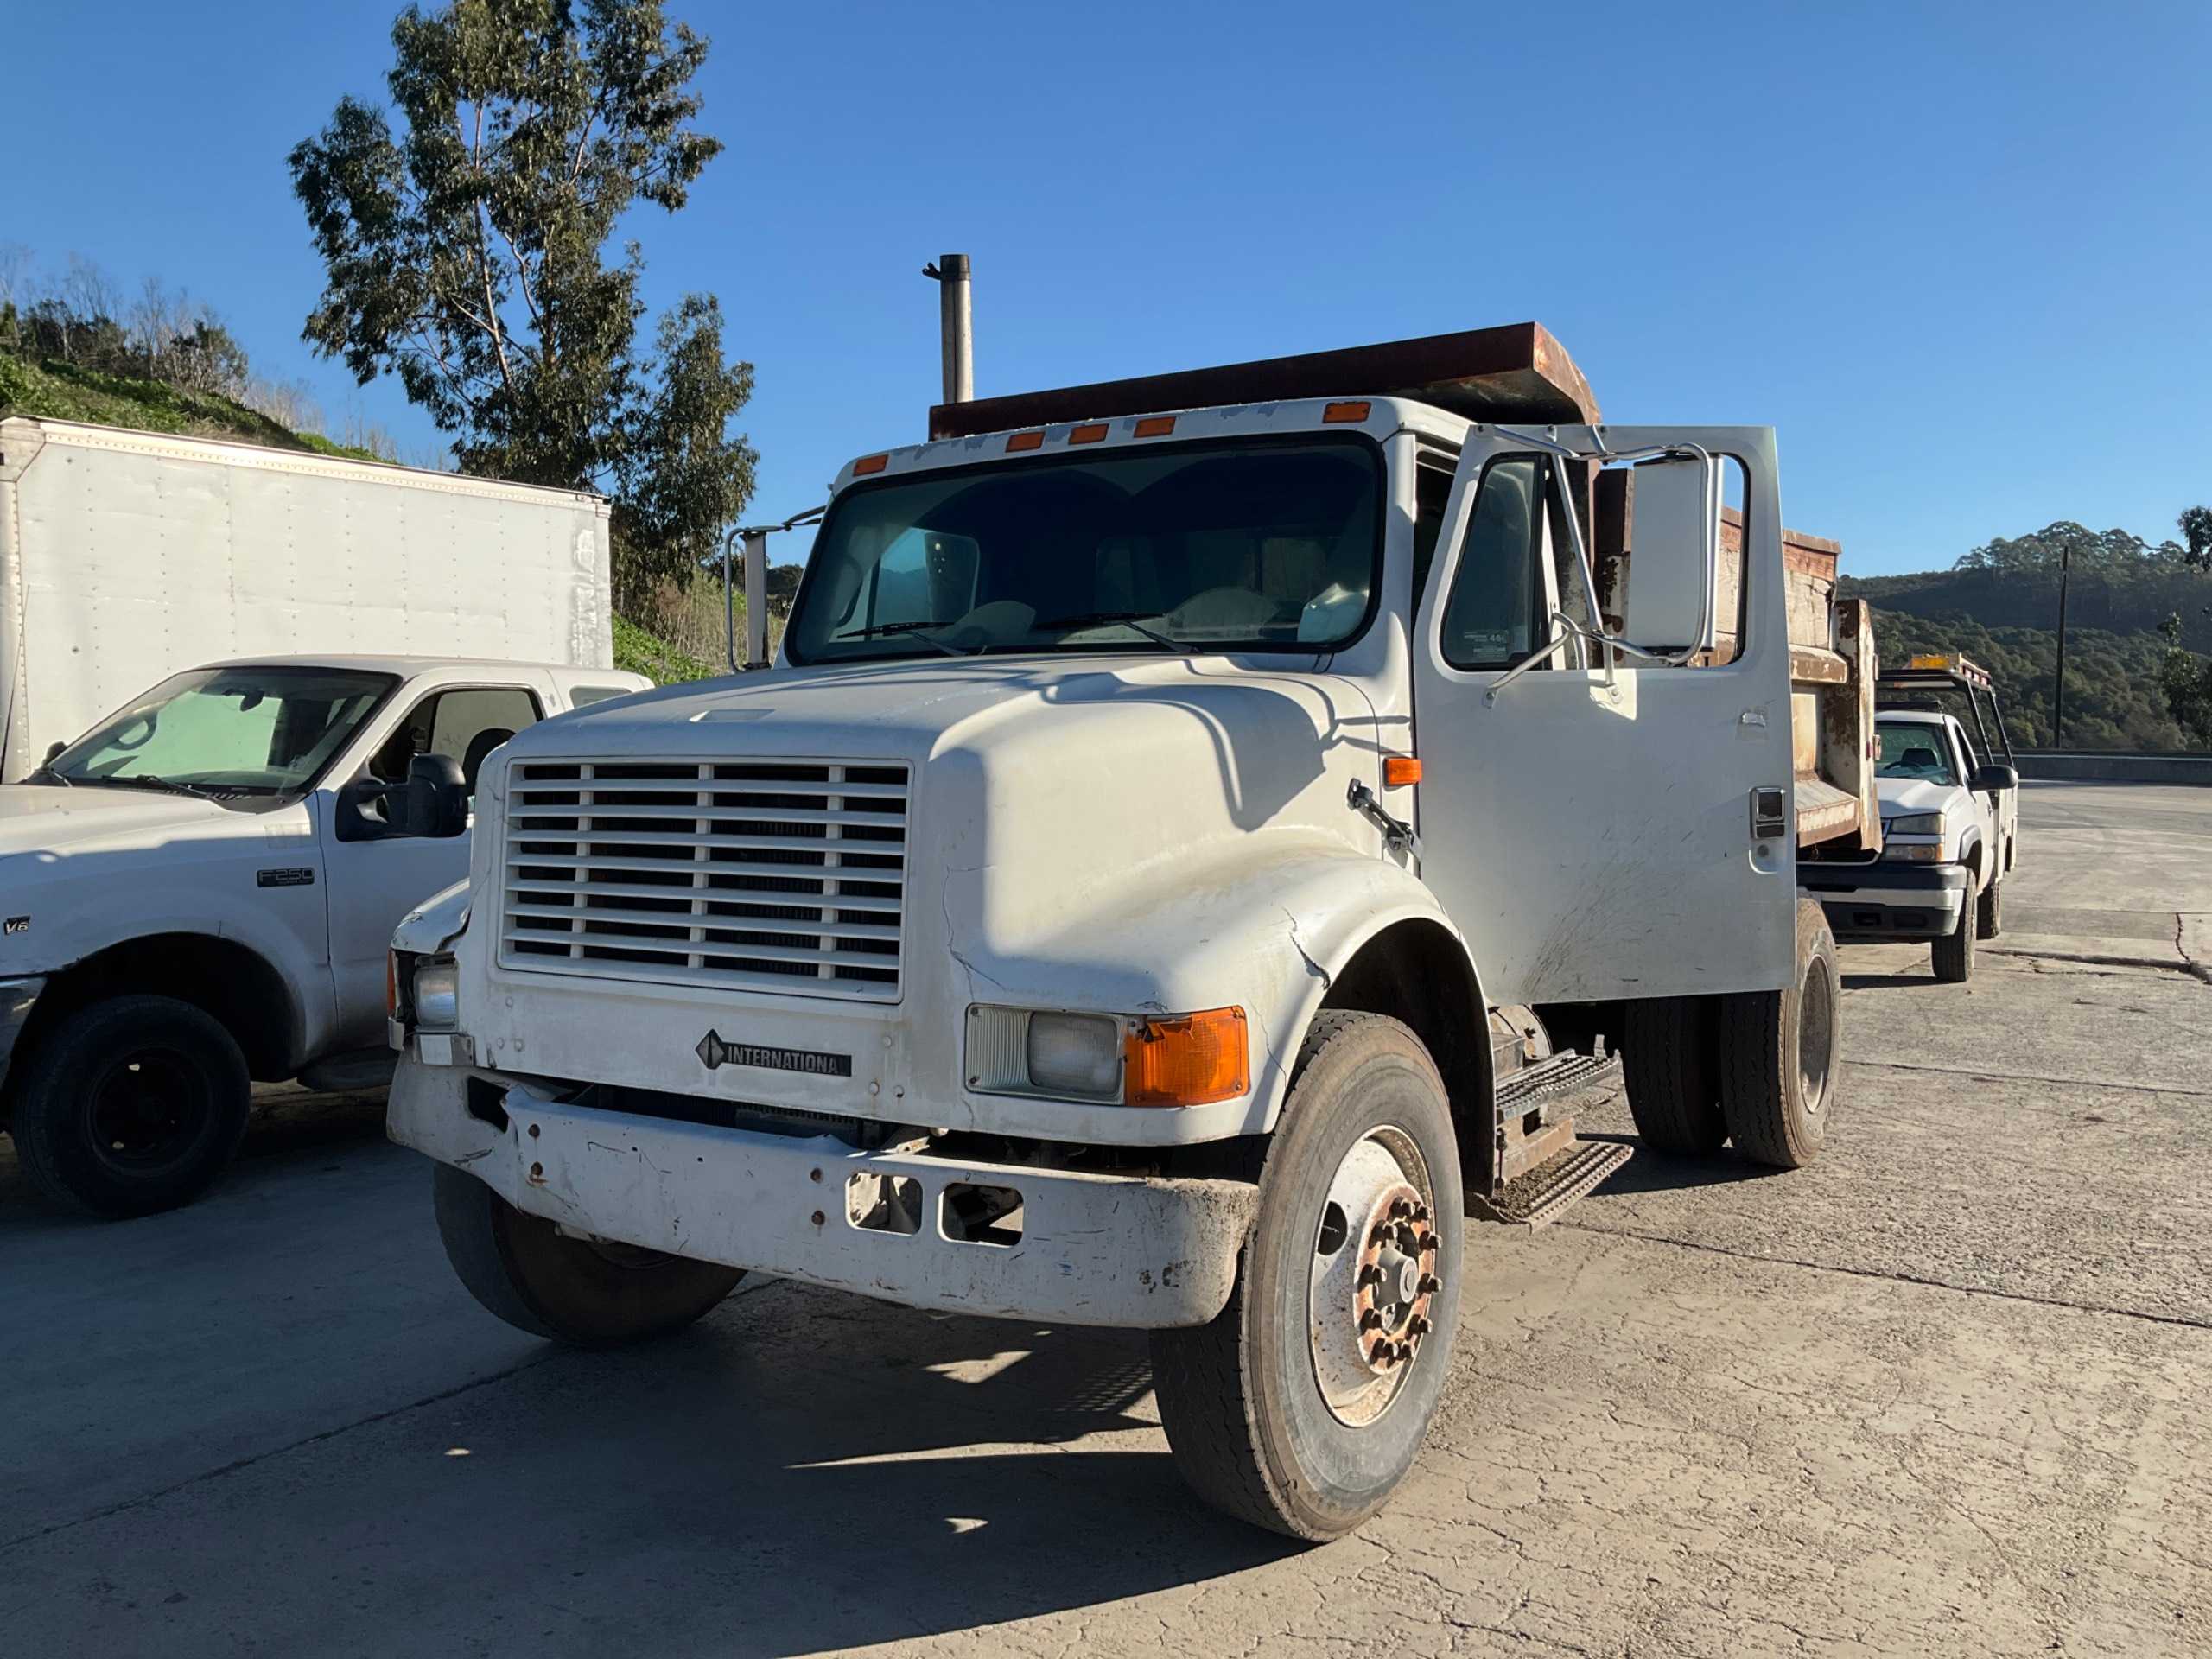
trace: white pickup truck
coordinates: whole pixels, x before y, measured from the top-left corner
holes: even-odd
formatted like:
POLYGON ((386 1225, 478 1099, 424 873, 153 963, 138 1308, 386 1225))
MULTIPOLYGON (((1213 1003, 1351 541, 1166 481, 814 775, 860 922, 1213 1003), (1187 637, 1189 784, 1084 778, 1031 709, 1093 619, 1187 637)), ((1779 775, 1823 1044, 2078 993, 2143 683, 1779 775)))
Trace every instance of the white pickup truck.
POLYGON ((1377 1510, 1411 1465, 1446 1386, 1461 1304, 1484 1269, 1469 1218, 1540 1221, 1610 1173, 1629 1148, 1575 1139, 1569 1111, 1609 1061, 1552 1033, 1624 1034, 1644 1143, 1791 1167, 1819 1154, 1839 1079, 1840 982, 1827 926, 1796 890, 1799 836, 1872 832, 1866 728, 1840 699, 1832 724, 1796 728, 1794 707, 1859 684, 1822 607, 1797 649, 1770 429, 1607 427, 1555 340, 1524 326, 938 408, 931 441, 860 455, 837 476, 773 670, 636 697, 522 734, 486 768, 470 881, 398 930, 390 1134, 433 1159, 438 1223, 457 1274, 486 1307, 526 1332, 601 1346, 673 1330, 712 1308, 747 1271, 969 1314, 1150 1329, 1160 1412, 1179 1468, 1229 1512, 1304 1539, 1336 1536, 1377 1510), (1628 580, 1601 589, 1584 528, 1592 477, 1633 469, 1628 580), (1732 477, 1740 580, 1719 580, 1732 477))
POLYGON ((452 784, 466 797, 497 745, 553 715, 649 687, 643 677, 611 670, 486 661, 356 656, 270 658, 200 666, 163 680, 0 793, 0 1112, 35 1189, 106 1217, 143 1214, 185 1202, 213 1180, 233 1154, 247 1121, 250 1079, 371 1080, 383 1066, 388 941, 405 912, 467 872, 467 839, 397 836, 388 817, 396 791, 452 784))
POLYGON ((1808 861, 1801 871, 1801 886, 1821 903, 1837 939, 1845 943, 1929 941, 1935 976, 1944 982, 1964 982, 1973 973, 1977 940, 1994 939, 2001 931, 2003 886, 2018 855, 2018 774, 1993 683, 1985 671, 1965 658, 1928 655, 1878 677, 1876 781, 1884 831, 1879 857, 1808 861), (1976 727, 1974 734, 1952 713, 1930 704, 1937 697, 1963 697, 1976 727))

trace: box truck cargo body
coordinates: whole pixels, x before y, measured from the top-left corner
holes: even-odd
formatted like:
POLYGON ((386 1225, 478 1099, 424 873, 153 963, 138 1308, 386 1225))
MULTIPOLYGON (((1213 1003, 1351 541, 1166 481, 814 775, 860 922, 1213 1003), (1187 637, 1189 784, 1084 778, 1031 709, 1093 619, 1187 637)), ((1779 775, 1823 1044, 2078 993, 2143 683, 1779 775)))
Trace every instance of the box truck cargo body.
POLYGON ((611 664, 607 504, 596 496, 214 440, 181 437, 63 421, 10 417, 0 423, 0 781, 13 782, 35 767, 52 742, 73 740, 128 700, 178 670, 213 660, 302 652, 505 658, 602 669, 611 664))

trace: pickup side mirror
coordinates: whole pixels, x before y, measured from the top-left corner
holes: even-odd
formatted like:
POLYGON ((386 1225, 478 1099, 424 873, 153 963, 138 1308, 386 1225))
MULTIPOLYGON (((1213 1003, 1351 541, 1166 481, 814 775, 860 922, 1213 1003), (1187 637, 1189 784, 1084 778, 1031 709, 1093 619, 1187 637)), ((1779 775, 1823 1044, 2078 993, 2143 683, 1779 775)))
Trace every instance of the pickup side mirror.
POLYGON ((387 798, 387 814, 395 833, 421 838, 453 838, 467 830, 469 816, 468 792, 461 765, 448 755, 418 754, 410 760, 408 779, 387 798))
POLYGON ((1720 508, 1719 468, 1711 457, 1694 454, 1643 462, 1633 467, 1633 511, 1630 572, 1624 625, 1625 640, 1648 652, 1687 652, 1711 650, 1718 639, 1716 590, 1719 555, 1720 508))
POLYGON ((464 833, 469 823, 469 796, 461 766, 448 755, 416 755, 410 761, 408 779, 402 784, 387 783, 365 772, 343 786, 337 793, 335 833, 340 841, 359 841, 399 837, 450 838, 464 833), (365 809, 380 803, 382 817, 373 816, 365 809))
POLYGON ((1969 781, 1969 788, 1972 792, 1996 791, 2018 788, 2020 777, 2016 768, 2009 765, 1989 763, 1975 766, 1969 781))
POLYGON ((44 764, 49 765, 67 747, 67 741, 60 740, 57 740, 49 744, 44 754, 44 764))

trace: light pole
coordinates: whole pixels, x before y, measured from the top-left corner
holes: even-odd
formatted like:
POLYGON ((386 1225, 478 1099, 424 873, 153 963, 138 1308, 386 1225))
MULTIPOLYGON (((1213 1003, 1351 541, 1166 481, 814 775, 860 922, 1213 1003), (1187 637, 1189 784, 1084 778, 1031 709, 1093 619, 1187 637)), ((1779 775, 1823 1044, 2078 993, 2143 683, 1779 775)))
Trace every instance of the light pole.
POLYGON ((2068 583, 2070 567, 2070 543, 2062 548, 2062 563, 2055 679, 2052 748, 2063 750, 2063 688, 2066 652, 2068 583))

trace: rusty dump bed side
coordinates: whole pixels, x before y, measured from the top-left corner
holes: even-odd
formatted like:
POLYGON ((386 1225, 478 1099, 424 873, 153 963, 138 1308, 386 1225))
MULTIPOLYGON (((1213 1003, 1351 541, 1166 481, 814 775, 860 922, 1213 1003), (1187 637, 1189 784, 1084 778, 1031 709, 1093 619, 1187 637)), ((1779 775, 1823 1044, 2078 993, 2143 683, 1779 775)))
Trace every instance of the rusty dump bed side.
POLYGON ((1478 421, 1589 423, 1602 418, 1588 384, 1560 343, 1542 325, 1531 321, 1414 339, 933 406, 929 416, 929 437, 938 440, 1076 421, 1302 398, 1408 396, 1478 421))

